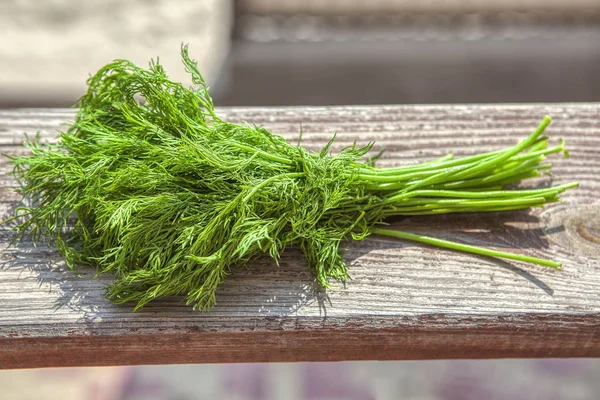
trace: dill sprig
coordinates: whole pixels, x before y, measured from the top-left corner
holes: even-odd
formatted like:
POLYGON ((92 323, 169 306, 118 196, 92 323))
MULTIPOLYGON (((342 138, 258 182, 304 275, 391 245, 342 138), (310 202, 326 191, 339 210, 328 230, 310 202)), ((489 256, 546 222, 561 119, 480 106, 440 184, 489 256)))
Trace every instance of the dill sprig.
POLYGON ((234 266, 240 266, 265 253, 277 261, 286 247, 295 245, 302 250, 319 283, 327 288, 329 279, 346 280, 349 274, 340 252, 340 244, 347 239, 361 240, 372 234, 398 237, 462 251, 517 260, 558 268, 560 263, 381 228, 386 216, 518 210, 559 201, 559 194, 577 184, 530 190, 504 190, 505 186, 540 174, 551 167, 544 158, 554 152, 567 154, 563 142, 548 148, 548 138, 542 135, 550 120, 547 116, 529 137, 508 149, 457 159, 451 155, 426 163, 396 168, 376 168, 373 160, 361 161, 373 145, 348 147, 333 155, 329 150, 334 138, 319 152, 308 151, 258 126, 233 124, 222 120, 217 114, 207 86, 184 45, 182 52, 183 63, 197 88, 193 89, 169 80, 161 65, 152 61, 148 69, 139 68, 127 60, 117 60, 105 66, 88 80, 88 90, 78 103, 78 113, 67 131, 61 132, 58 145, 42 145, 37 138, 25 142, 31 154, 10 156, 25 203, 10 220, 17 221, 15 242, 27 237, 52 243, 60 252, 74 272, 78 263, 92 265, 101 273, 112 273, 116 280, 107 288, 107 297, 116 303, 136 302, 136 309, 159 297, 185 294, 187 303, 206 311, 216 303, 216 291, 234 266))

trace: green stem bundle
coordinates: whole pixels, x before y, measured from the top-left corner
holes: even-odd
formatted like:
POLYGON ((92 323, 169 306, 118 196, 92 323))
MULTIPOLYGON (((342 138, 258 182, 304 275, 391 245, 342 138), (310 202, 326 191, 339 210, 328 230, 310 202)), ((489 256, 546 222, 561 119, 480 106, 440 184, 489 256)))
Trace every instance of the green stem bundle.
POLYGON ((241 266, 264 253, 277 260, 289 245, 300 247, 321 285, 328 286, 330 278, 345 280, 349 274, 338 247, 347 239, 361 240, 374 233, 460 251, 560 268, 560 263, 382 228, 386 217, 469 212, 497 212, 537 207, 560 200, 559 195, 576 183, 541 189, 512 190, 505 187, 539 175, 552 167, 544 162, 547 155, 566 152, 563 142, 548 148, 548 138, 542 135, 551 120, 547 116, 530 136, 510 148, 457 159, 450 155, 422 164, 381 169, 361 160, 373 146, 349 146, 333 156, 329 151, 333 139, 318 154, 294 145, 260 127, 232 124, 220 119, 197 66, 182 47, 183 62, 198 89, 189 89, 168 79, 161 66, 153 61, 147 71, 123 59, 109 63, 88 80, 88 92, 79 100, 77 117, 56 145, 41 145, 37 139, 26 143, 32 154, 10 157, 25 203, 10 221, 17 221, 15 241, 29 235, 35 240, 47 240, 56 246, 74 271, 77 264, 89 264, 116 277, 106 294, 115 303, 135 302, 139 308, 155 298, 183 294, 195 308, 208 309, 216 303, 216 290, 234 266, 241 266))

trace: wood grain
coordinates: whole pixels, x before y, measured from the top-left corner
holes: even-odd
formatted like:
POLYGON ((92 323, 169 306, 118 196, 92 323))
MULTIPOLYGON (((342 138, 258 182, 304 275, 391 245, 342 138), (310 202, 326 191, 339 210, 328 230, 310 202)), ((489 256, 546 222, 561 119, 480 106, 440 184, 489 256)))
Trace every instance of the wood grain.
MULTIPOLYGON (((94 271, 82 268, 83 277, 77 277, 67 269, 56 251, 41 244, 24 243, 17 248, 6 248, 12 234, 3 225, 0 229, 0 368, 94 365, 222 362, 525 357, 600 357, 600 157, 596 154, 600 141, 600 104, 535 104, 527 105, 402 106, 291 108, 240 108, 219 110, 228 119, 259 124, 294 141, 302 126, 304 146, 317 149, 338 131, 337 149, 354 141, 365 143, 374 140, 387 150, 379 165, 404 165, 454 152, 460 156, 510 145, 533 129, 545 113, 555 118, 548 132, 554 140, 565 137, 572 156, 568 159, 554 158, 554 184, 577 180, 582 186, 565 194, 564 202, 530 212, 407 218, 394 221, 393 226, 410 231, 562 261, 565 269, 561 271, 462 254, 375 236, 361 243, 349 243, 345 256, 351 266, 352 280, 345 284, 337 283, 326 294, 315 290, 301 253, 290 248, 279 267, 265 257, 248 268, 234 271, 218 294, 218 307, 204 315, 184 305, 179 297, 158 301, 133 314, 130 306, 113 305, 103 298, 104 286, 111 281, 109 275, 93 279, 94 271)), ((22 153, 22 134, 39 132, 44 140, 53 141, 57 130, 74 115, 68 110, 0 110, 0 146, 2 153, 22 153)), ((0 214, 5 218, 17 203, 6 158, 1 158, 0 214)))

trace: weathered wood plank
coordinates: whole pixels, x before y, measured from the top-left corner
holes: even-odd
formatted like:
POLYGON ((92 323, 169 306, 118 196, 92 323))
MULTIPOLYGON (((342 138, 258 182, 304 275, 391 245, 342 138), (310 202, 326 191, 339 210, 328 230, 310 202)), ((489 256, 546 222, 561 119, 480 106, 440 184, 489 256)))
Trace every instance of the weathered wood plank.
MULTIPOLYGON (((450 151, 465 155, 509 145, 528 133, 545 113, 555 117, 548 133, 554 138, 565 137, 572 155, 571 159, 555 159, 554 183, 578 180, 582 187, 565 194, 563 203, 530 212, 405 218, 392 225, 411 231, 563 261, 565 270, 560 271, 472 256, 380 237, 349 244, 346 257, 351 266, 352 280, 344 285, 336 283, 327 295, 313 290, 312 279, 298 250, 287 251, 279 267, 263 258, 247 269, 234 271, 220 291, 216 308, 205 315, 191 310, 178 297, 155 302, 133 314, 130 306, 113 305, 102 297, 104 285, 110 281, 109 275, 93 279, 94 272, 82 267, 83 277, 79 278, 69 271, 52 248, 26 243, 17 248, 5 249, 11 235, 4 226, 0 228, 0 368, 56 366, 163 363, 509 357, 559 357, 600 356, 600 157, 596 154, 600 144, 600 104, 549 104, 543 105, 441 106, 389 106, 369 107, 221 109, 228 118, 260 124, 295 141, 302 125, 304 145, 317 149, 338 131, 337 149, 356 140, 363 143, 373 140, 388 150, 380 165, 401 165, 440 156, 450 151)), ((72 110, 17 110, 0 112, 0 150, 4 153, 21 152, 22 133, 39 131, 44 140, 54 140, 57 127, 73 118, 72 110)), ((10 166, 4 158, 0 162, 0 214, 6 217, 18 198, 9 190, 16 184, 8 174, 10 166)))

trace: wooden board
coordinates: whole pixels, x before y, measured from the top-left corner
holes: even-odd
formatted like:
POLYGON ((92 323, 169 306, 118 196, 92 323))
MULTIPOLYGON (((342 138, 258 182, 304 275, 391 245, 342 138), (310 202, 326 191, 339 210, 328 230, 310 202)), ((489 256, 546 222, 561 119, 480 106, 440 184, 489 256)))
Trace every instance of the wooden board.
MULTIPOLYGON (((377 141, 376 150, 384 145, 387 151, 379 165, 404 165, 454 152, 459 156, 505 147, 528 134, 546 113, 555 119, 547 133, 556 141, 564 136, 573 157, 567 159, 554 158, 554 184, 578 180, 582 187, 565 194, 564 202, 535 211, 500 214, 417 217, 395 221, 393 226, 410 231, 563 261, 563 271, 468 255, 381 237, 349 244, 345 257, 351 266, 352 281, 334 284, 327 294, 314 290, 311 276, 299 251, 292 249, 286 252, 279 267, 265 257, 248 268, 234 271, 218 294, 218 307, 205 315, 184 305, 179 297, 156 302, 133 314, 129 305, 114 305, 103 298, 104 286, 111 281, 109 275, 93 279, 94 271, 83 268, 81 279, 69 271, 52 248, 26 243, 17 248, 5 249, 11 235, 4 226, 0 232, 0 368, 126 364, 225 362, 524 357, 600 357, 600 157, 600 104, 535 104, 529 105, 399 106, 315 108, 241 108, 220 110, 228 119, 260 124, 295 141, 302 126, 304 145, 317 150, 337 131, 336 149, 353 142, 377 141)), ((57 129, 73 117, 72 110, 17 110, 0 112, 0 148, 3 153, 22 152, 22 133, 39 131, 45 140, 53 140, 57 129)), ((9 163, 1 158, 0 214, 7 216, 16 203, 9 163)))

